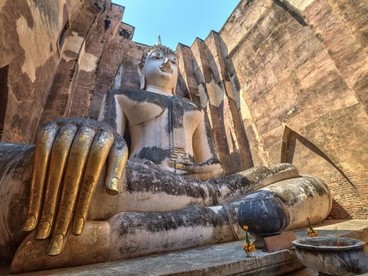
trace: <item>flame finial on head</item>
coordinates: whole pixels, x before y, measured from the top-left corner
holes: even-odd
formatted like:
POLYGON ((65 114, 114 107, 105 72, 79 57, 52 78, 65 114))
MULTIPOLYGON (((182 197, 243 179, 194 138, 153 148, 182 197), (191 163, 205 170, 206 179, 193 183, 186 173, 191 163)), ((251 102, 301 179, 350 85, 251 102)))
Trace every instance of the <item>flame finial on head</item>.
POLYGON ((140 66, 143 66, 146 60, 146 58, 149 52, 155 49, 159 49, 163 51, 165 55, 171 54, 175 56, 176 56, 175 52, 171 49, 170 48, 163 45, 162 45, 161 41, 161 37, 162 36, 158 35, 157 43, 154 45, 149 47, 143 52, 140 63, 140 66))
POLYGON ((163 45, 162 44, 161 41, 161 37, 159 34, 158 36, 156 45, 159 46, 163 45))

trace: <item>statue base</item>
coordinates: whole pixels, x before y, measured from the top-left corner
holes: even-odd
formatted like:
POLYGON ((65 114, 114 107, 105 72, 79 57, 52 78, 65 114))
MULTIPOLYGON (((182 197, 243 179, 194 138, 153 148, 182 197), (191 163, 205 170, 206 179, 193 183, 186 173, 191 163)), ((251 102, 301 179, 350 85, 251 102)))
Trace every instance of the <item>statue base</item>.
MULTIPOLYGON (((113 262, 109 262, 59 269, 27 273, 27 275, 87 275, 117 275, 147 275, 148 271, 150 275, 205 275, 209 274, 218 275, 231 275, 235 274, 248 275, 273 275, 276 270, 281 276, 304 268, 295 255, 292 250, 283 250, 273 253, 268 253, 257 250, 255 256, 248 258, 245 254, 242 247, 244 241, 236 241, 227 243, 210 245, 184 250, 113 262)), ((9 274, 9 268, 0 269, 0 275, 17 275, 15 274, 9 274)))
MULTIPOLYGON (((155 275, 205 275, 209 274, 220 275, 229 275, 233 274, 246 275, 281 275, 292 273, 295 275, 315 276, 316 272, 305 268, 298 260, 293 250, 289 249, 282 249, 276 252, 265 252, 261 250, 257 250, 255 256, 250 258, 246 256, 242 247, 244 240, 226 243, 210 245, 178 251, 113 262, 109 262, 59 269, 27 273, 27 275, 114 275, 145 275, 148 273, 155 275)), ((368 243, 368 220, 356 220, 340 221, 326 220, 323 224, 316 228, 322 236, 332 236, 336 235, 335 227, 337 227, 337 231, 340 236, 347 236, 360 239, 368 243)), ((305 238, 307 234, 307 228, 303 228, 295 231, 297 238, 305 238)), ((0 266, 0 275, 9 275, 9 266, 0 266)), ((284 232, 289 236, 288 232, 284 232)))

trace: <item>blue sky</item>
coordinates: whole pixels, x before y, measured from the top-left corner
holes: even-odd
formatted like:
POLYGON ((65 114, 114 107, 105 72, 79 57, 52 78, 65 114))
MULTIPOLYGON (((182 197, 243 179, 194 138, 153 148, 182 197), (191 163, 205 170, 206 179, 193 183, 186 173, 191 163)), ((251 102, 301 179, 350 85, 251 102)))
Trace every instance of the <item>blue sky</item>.
POLYGON ((155 44, 160 33, 163 45, 168 46, 174 50, 179 42, 189 46, 191 46, 197 36, 198 38, 205 39, 211 30, 219 31, 225 22, 239 2, 239 0, 182 0, 178 1, 174 0, 113 0, 112 2, 126 7, 122 21, 135 26, 134 41, 150 45, 155 44))

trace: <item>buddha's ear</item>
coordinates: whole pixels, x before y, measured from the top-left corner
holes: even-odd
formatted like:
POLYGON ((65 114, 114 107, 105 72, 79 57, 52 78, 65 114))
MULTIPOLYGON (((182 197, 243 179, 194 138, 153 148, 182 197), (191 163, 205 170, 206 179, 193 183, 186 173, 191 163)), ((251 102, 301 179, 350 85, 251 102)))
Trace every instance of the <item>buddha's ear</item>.
POLYGON ((172 95, 176 95, 176 89, 178 85, 178 73, 175 77, 175 84, 173 88, 171 89, 172 95))
POLYGON ((138 71, 140 83, 140 89, 145 89, 145 77, 142 71, 143 67, 140 63, 138 66, 138 71))

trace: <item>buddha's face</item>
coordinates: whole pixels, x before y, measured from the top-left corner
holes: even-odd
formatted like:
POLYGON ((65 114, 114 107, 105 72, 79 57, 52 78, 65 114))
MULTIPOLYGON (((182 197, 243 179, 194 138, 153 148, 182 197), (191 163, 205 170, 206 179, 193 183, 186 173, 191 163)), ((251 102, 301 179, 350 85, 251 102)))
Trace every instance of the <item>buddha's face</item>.
POLYGON ((158 48, 154 48, 149 52, 147 56, 144 64, 142 68, 141 67, 141 72, 144 77, 145 81, 145 88, 148 90, 153 87, 166 93, 169 92, 172 94, 175 88, 177 82, 178 76, 178 71, 177 60, 176 56, 172 53, 165 53, 163 49, 158 48))

